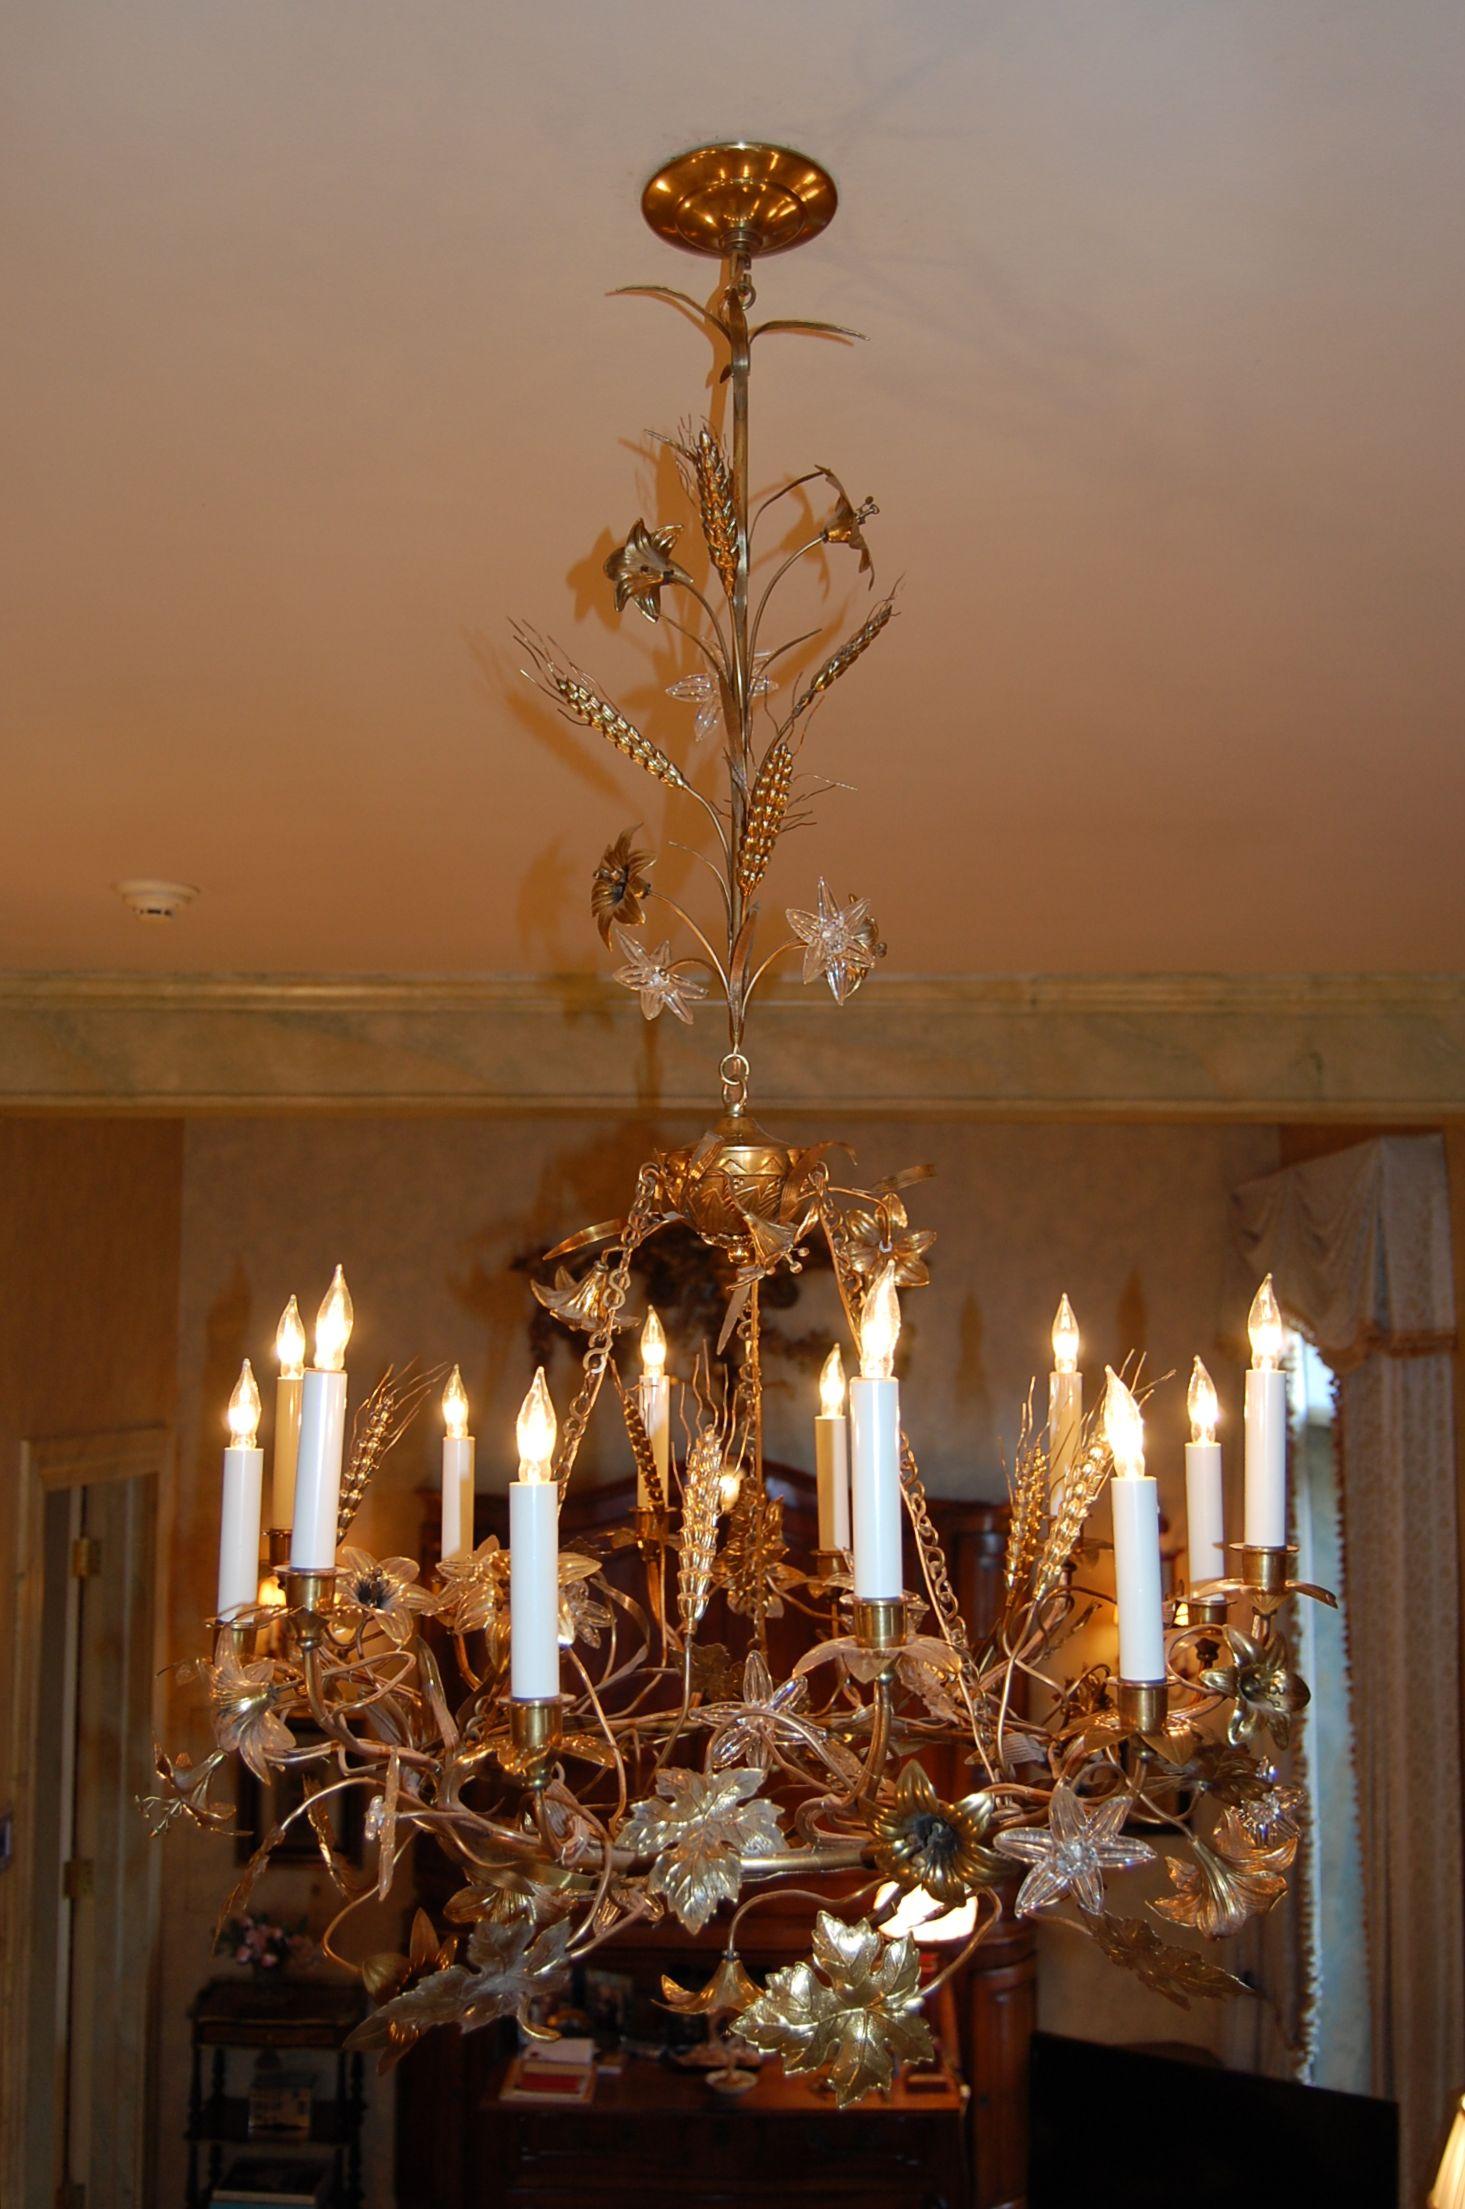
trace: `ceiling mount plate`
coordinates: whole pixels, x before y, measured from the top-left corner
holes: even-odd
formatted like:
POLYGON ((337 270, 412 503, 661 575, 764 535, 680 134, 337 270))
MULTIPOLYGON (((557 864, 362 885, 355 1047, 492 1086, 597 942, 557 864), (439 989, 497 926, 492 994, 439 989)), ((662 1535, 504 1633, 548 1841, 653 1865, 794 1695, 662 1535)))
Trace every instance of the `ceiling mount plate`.
POLYGON ((786 251, 813 238, 829 224, 837 206, 834 181, 820 165, 802 154, 777 146, 733 142, 694 149, 667 163, 645 186, 641 211, 650 227, 665 240, 687 250, 723 259, 737 250, 756 256, 786 251))

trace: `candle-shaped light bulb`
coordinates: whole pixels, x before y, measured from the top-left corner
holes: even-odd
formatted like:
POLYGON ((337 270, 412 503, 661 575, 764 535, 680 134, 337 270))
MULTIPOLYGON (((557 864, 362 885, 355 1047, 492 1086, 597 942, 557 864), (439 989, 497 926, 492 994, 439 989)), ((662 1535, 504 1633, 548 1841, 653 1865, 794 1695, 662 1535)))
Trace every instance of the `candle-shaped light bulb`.
POLYGON ((341 1372, 344 1368, 344 1360, 354 1321, 354 1309, 342 1268, 338 1263, 329 1288, 319 1308, 316 1326, 314 1365, 319 1372, 341 1372))
POLYGON ((844 1414, 846 1407, 847 1386, 840 1345, 836 1344, 829 1353, 821 1370, 819 1386, 821 1413, 828 1418, 835 1418, 844 1414))
POLYGON ((1187 1410, 1191 1425, 1191 1440, 1196 1443, 1211 1443, 1215 1441, 1218 1418, 1218 1402, 1214 1384, 1202 1360, 1197 1356, 1194 1360, 1187 1392, 1187 1410))
POLYGON ((1103 1408, 1104 1435, 1113 1458, 1116 1474, 1123 1478, 1134 1478, 1144 1475, 1144 1438, 1142 1414, 1133 1394, 1112 1368, 1106 1366, 1106 1389, 1103 1408))
POLYGON ((901 1318, 893 1264, 887 1262, 875 1278, 864 1300, 860 1321, 860 1357, 862 1378, 888 1380, 893 1377, 894 1354, 901 1326, 901 1318))
POLYGON ((651 1379, 660 1379, 665 1369, 667 1354, 666 1335, 658 1313, 654 1307, 650 1307, 640 1336, 640 1351, 644 1376, 651 1379))
POLYGON ((469 1403, 459 1367, 455 1365, 443 1392, 442 1409, 447 1437, 462 1441, 468 1434, 469 1403))
POLYGON ((1248 1317, 1248 1330, 1252 1351, 1253 1368, 1262 1371, 1279 1369, 1284 1345, 1283 1324, 1273 1286, 1273 1276, 1269 1273, 1264 1279, 1254 1297, 1248 1317))
POLYGON ((543 1368, 536 1369, 534 1379, 518 1414, 516 1434, 520 1460, 519 1477, 522 1481, 540 1483, 549 1481, 557 1433, 557 1420, 543 1368))
POLYGON ((229 1401, 227 1416, 231 1447, 238 1449, 255 1449, 261 1413, 261 1400, 250 1362, 247 1357, 242 1363, 239 1377, 229 1401))
POLYGON ((723 1469, 719 1479, 719 1502, 722 1513, 732 1512, 737 1503, 741 1492, 742 1474, 738 1465, 723 1469))
POLYGON ((275 1339, 275 1354, 278 1364, 280 1378, 290 1380, 300 1378, 303 1373, 307 1348, 307 1340, 296 1297, 292 1295, 281 1315, 275 1339))
POLYGON ((1055 1372, 1062 1374, 1077 1373, 1080 1345, 1080 1337, 1076 1318, 1066 1292, 1062 1296, 1054 1319, 1051 1338, 1055 1372))

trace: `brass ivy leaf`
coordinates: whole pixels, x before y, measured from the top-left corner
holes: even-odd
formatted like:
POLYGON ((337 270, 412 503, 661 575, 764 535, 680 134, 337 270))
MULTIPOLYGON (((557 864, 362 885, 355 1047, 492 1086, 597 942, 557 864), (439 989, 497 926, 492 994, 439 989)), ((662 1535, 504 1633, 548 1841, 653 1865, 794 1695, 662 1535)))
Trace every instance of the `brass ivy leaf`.
POLYGON ((356 2028, 346 2044, 352 2050, 382 2050, 382 2069, 389 2068, 421 2033, 438 2024, 457 2023, 463 2031, 475 2030, 497 2019, 515 2016, 531 2033, 537 2029, 527 2022, 527 2006, 534 1997, 551 1991, 568 1978, 569 1921, 563 1919, 539 1932, 531 1921, 480 1921, 469 1938, 467 1964, 451 1963, 386 2002, 356 2028))
POLYGON ((774 1971, 765 1992, 738 2019, 736 2033, 762 2052, 779 2056, 787 2073, 824 2072, 834 2088, 837 2106, 843 2108, 873 2090, 889 2091, 897 2063, 927 2061, 933 2053, 932 2035, 920 2010, 920 1963, 917 1948, 909 1936, 886 1942, 865 1919, 851 1926, 822 1910, 816 1919, 812 1960, 774 1971))
POLYGON ((1154 1911, 1175 1924, 1192 1927, 1212 1939, 1233 1935, 1251 1916, 1267 1913, 1286 1890, 1286 1880, 1279 1872, 1230 1862, 1197 1838, 1190 1843, 1194 1862, 1175 1856, 1166 1858, 1166 1869, 1176 1892, 1149 1905, 1154 1911))
POLYGON ((658 1796, 635 1804, 618 1838, 621 1848, 656 1858, 647 1881, 649 1892, 663 1896, 684 1927, 698 1933, 722 1902, 735 1902, 741 1886, 741 1857, 774 1855, 784 1843, 776 1807, 765 1801, 751 1801, 766 1775, 753 1767, 741 1767, 707 1776, 675 1768, 657 1775, 658 1796))
POLYGON ((1165 1943, 1152 1926, 1138 1919, 1084 1913, 1083 1926, 1111 1963, 1134 1973, 1141 1983, 1182 2008, 1190 2008, 1190 1997, 1221 1999, 1254 1992, 1244 1981, 1193 1951, 1165 1943))

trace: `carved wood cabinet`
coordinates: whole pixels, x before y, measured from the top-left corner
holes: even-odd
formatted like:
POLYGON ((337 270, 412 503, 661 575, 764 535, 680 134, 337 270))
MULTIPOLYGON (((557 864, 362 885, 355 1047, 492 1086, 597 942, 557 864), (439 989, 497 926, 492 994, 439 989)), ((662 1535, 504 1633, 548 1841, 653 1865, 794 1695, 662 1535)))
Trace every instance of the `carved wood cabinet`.
MULTIPOLYGON (((599 2081, 595 2100, 583 2107, 543 2109, 497 2101, 504 2049, 491 2033, 431 2032, 398 2070, 397 2197, 401 2209, 608 2209, 667 2201, 726 2209, 750 2201, 835 2202, 847 2209, 1020 2209, 1026 2186, 1028 2045, 1036 2018, 1032 1933, 1008 1915, 944 1994, 933 2022, 957 2076, 838 2113, 828 2095, 802 2081, 783 2080, 775 2067, 741 2103, 721 2103, 699 2078, 647 2061, 630 2061, 621 2077, 599 2081)), ((931 1499, 955 1588, 974 1637, 983 1632, 997 1609, 1007 1514, 1003 1506, 931 1499)), ((695 1942, 673 1923, 638 1929, 602 1952, 606 1967, 650 1977, 706 1952, 709 1974, 720 1943, 715 1923, 695 1942)), ((745 1958, 754 1970, 790 1961, 807 1951, 809 1903, 771 1901, 748 1920, 758 1939, 745 1958)), ((768 1487, 783 1499, 790 1555, 808 1555, 815 1544, 813 1483, 797 1470, 768 1466, 768 1487)), ((629 1511, 628 1488, 618 1484, 566 1498, 565 1538, 617 1524, 629 1511)), ((770 1662, 783 1677, 806 1640, 807 1621, 770 1621, 770 1662)), ((423 1849, 417 1863, 422 1896, 431 1905, 456 1884, 448 1867, 423 1849)), ((475 1538, 507 1533, 504 1498, 479 1497, 475 1538)), ((424 1557, 437 1537, 437 1497, 424 1493, 424 1557)), ((710 1615, 705 1636, 719 1639, 719 1621, 710 1615)), ((634 1552, 615 1563, 634 1571, 634 1552)))

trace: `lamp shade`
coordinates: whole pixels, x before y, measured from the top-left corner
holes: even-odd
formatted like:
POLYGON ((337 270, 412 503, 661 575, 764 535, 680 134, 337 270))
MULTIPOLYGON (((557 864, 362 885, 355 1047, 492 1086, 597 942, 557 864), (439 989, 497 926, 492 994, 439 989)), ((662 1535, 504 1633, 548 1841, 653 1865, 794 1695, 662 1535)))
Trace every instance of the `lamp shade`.
POLYGON ((1437 2175, 1428 2198, 1429 2209, 1465 2209, 1465 2096, 1461 2097, 1455 2112, 1453 2123, 1437 2175))

